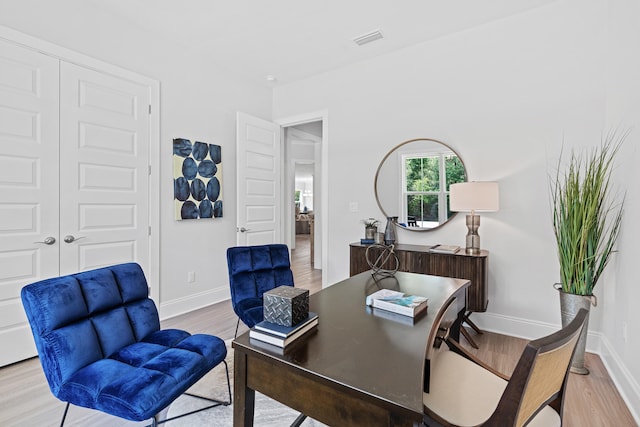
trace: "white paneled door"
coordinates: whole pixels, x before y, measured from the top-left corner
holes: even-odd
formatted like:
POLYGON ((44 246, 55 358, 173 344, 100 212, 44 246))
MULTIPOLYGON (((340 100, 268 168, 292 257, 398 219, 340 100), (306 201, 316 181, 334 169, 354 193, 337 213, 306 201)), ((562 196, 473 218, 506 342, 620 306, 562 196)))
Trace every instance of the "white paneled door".
POLYGON ((239 112, 237 116, 237 217, 238 245, 256 245, 282 242, 281 192, 281 151, 280 128, 277 124, 239 112))
POLYGON ((0 366, 35 355, 35 347, 19 296, 22 286, 43 277, 57 276, 59 269, 59 164, 58 157, 59 137, 58 67, 59 61, 36 52, 0 42, 0 349, 0 366))
POLYGON ((0 349, 0 367, 37 354, 20 299, 20 289, 26 284, 39 280, 121 262, 137 261, 146 269, 149 265, 149 92, 147 86, 68 63, 26 48, 0 42, 0 349))
POLYGON ((71 64, 63 62, 61 66, 60 155, 62 167, 60 172, 61 202, 60 234, 60 272, 64 274, 135 260, 144 267, 148 266, 149 236, 149 96, 148 87, 71 64))

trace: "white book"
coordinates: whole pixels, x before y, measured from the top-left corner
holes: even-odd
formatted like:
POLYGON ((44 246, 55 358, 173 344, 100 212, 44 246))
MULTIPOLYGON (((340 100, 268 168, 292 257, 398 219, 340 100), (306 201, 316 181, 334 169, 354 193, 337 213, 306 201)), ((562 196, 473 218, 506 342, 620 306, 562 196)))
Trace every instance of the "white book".
POLYGON ((403 292, 387 289, 381 289, 367 296, 365 302, 366 306, 373 306, 373 301, 376 299, 396 297, 400 297, 405 296, 403 292))
POLYGON ((404 315, 393 312, 388 310, 376 308, 370 308, 371 312, 373 316, 387 320, 407 325, 415 325, 415 318, 411 316, 404 315))

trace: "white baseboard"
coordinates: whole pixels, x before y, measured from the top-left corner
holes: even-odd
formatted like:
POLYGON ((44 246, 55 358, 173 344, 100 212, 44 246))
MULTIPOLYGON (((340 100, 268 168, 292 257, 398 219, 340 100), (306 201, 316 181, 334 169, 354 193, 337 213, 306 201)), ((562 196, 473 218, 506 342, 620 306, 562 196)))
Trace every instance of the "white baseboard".
MULTIPOLYGON (((473 313, 471 320, 483 330, 530 340, 536 339, 550 334, 560 329, 562 325, 524 319, 511 316, 502 315, 491 313, 473 313)), ((600 353, 602 337, 600 333, 589 331, 588 334, 586 351, 598 354, 600 353)))
POLYGON ((608 372, 635 420, 640 426, 640 413, 637 411, 640 410, 640 386, 628 370, 626 366, 615 351, 606 337, 602 338, 602 348, 599 354, 608 372))
MULTIPOLYGON (((640 387, 632 376, 624 363, 604 335, 598 332, 588 331, 586 351, 597 354, 600 356, 609 374, 634 418, 636 423, 640 424, 640 415, 637 410, 640 406, 640 387)), ((558 330, 562 325, 533 321, 515 317, 489 313, 474 313, 471 320, 483 330, 531 340, 550 334, 558 330)))
POLYGON ((228 286, 209 290, 186 297, 164 302, 160 304, 159 311, 160 319, 164 320, 202 308, 222 301, 230 299, 230 291, 228 286))

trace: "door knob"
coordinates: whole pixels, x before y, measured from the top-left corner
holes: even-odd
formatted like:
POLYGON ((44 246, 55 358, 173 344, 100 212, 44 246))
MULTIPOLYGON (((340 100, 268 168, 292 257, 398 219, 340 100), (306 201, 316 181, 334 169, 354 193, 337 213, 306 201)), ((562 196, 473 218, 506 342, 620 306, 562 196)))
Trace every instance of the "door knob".
POLYGON ((49 236, 44 239, 44 241, 38 242, 34 242, 37 243, 48 245, 53 245, 56 241, 55 237, 49 236))
POLYGON ((244 228, 246 227, 242 227, 238 228, 238 231, 242 233, 244 233, 248 231, 249 231, 251 230, 244 228))
POLYGON ((84 236, 78 237, 76 237, 72 235, 66 235, 63 240, 67 243, 71 243, 77 240, 84 238, 84 236))

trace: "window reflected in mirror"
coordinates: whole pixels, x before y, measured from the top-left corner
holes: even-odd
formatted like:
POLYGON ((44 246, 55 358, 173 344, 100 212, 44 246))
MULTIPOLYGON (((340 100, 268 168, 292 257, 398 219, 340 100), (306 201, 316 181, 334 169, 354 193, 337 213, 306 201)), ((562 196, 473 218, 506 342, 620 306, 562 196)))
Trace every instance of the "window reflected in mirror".
POLYGON ((375 189, 378 204, 385 217, 397 216, 399 225, 409 230, 424 231, 439 227, 456 214, 449 209, 449 188, 452 183, 467 181, 464 164, 458 155, 448 146, 442 142, 430 139, 414 139, 400 144, 387 154, 381 163, 376 174, 375 189))

